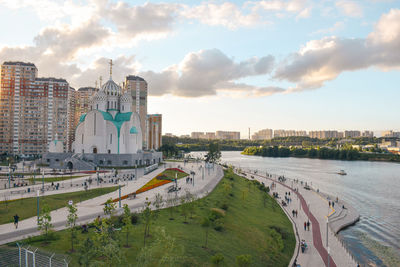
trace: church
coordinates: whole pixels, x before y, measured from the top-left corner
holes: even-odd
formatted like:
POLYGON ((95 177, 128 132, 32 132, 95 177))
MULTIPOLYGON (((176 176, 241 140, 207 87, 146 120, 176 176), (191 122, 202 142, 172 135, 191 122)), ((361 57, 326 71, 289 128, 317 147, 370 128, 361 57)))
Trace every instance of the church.
POLYGON ((122 89, 111 78, 101 87, 99 91, 95 93, 90 102, 91 107, 89 112, 81 116, 75 134, 75 140, 73 144, 73 152, 78 153, 124 154, 129 154, 141 152, 142 142, 142 133, 139 115, 131 110, 132 106, 132 96, 127 91, 121 95, 122 89))
POLYGON ((146 151, 142 151, 143 143, 141 120, 139 114, 132 109, 133 98, 128 90, 123 91, 121 87, 112 80, 112 61, 110 61, 110 79, 90 98, 90 110, 85 114, 81 115, 75 131, 75 140, 72 144, 72 153, 62 153, 62 141, 56 140, 52 141, 49 145, 49 152, 42 156, 51 168, 86 169, 94 169, 104 167, 127 167, 140 166, 154 164, 161 162, 162 156, 162 152, 146 151))

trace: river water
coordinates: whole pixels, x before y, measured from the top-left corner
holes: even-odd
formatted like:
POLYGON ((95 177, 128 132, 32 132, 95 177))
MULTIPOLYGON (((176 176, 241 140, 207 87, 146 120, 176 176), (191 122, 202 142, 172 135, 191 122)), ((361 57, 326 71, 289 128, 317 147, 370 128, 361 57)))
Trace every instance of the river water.
MULTIPOLYGON (((243 168, 278 174, 309 182, 315 188, 344 200, 358 210, 361 216, 358 223, 340 232, 341 235, 351 252, 360 263, 367 266, 400 266, 400 164, 396 163, 378 162, 326 160, 297 158, 275 158, 241 155, 239 151, 222 153, 221 161, 243 168), (343 176, 336 174, 341 170, 345 170, 347 175, 343 176)), ((192 156, 199 157, 203 156, 205 152, 192 152, 192 156)))

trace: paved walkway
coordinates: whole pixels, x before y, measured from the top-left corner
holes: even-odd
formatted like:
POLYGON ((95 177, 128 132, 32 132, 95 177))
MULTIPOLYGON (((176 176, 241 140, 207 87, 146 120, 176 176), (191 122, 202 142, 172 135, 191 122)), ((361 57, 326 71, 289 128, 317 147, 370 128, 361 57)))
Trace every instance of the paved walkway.
MULTIPOLYGON (((182 188, 176 195, 179 197, 188 191, 200 198, 205 196, 213 190, 223 176, 223 171, 221 167, 217 165, 213 168, 209 169, 205 169, 203 163, 172 163, 168 163, 165 167, 177 167, 179 164, 183 170, 188 173, 193 170, 196 173, 194 177, 194 184, 186 184, 185 179, 178 179, 178 187, 182 188), (202 169, 204 169, 204 177, 202 169)), ((37 216, 21 221, 17 230, 12 223, 0 225, 0 244, 4 244, 36 235, 41 234, 37 229, 37 216)), ((78 224, 85 224, 94 220, 98 215, 103 216, 103 204, 110 198, 118 198, 119 194, 118 190, 111 193, 88 200, 77 204, 78 212, 78 224)), ((170 193, 166 189, 172 184, 167 184, 137 195, 136 199, 126 199, 121 201, 121 205, 127 203, 133 213, 142 210, 147 197, 151 202, 157 192, 162 195, 165 201, 170 193)), ((127 182, 125 186, 121 188, 121 195, 129 194, 137 190, 151 179, 164 170, 163 167, 141 177, 136 180, 127 182)), ((66 208, 62 208, 51 212, 52 222, 55 230, 61 230, 66 228, 66 218, 68 213, 66 208)), ((117 213, 121 215, 122 211, 117 201, 117 213)))
POLYGON ((329 205, 329 200, 326 199, 327 195, 323 195, 318 193, 313 190, 306 190, 300 183, 286 178, 286 182, 279 182, 276 175, 272 175, 267 176, 247 172, 246 178, 251 179, 252 175, 257 180, 271 187, 274 182, 275 188, 269 193, 277 192, 279 196, 278 202, 286 213, 294 223, 294 229, 298 236, 296 236, 297 242, 295 254, 289 266, 292 266, 294 259, 297 259, 297 264, 303 266, 350 266, 358 266, 353 258, 347 251, 339 239, 335 236, 336 232, 332 231, 331 227, 327 227, 327 217, 335 216, 340 213, 341 214, 336 220, 336 227, 350 224, 350 220, 353 223, 358 214, 346 211, 347 217, 343 215, 342 208, 343 202, 336 203, 337 211, 329 205), (305 240, 308 247, 303 254, 299 248, 299 240, 305 240), (285 200, 285 193, 292 201, 286 206, 282 206, 282 200, 285 200), (311 223, 310 230, 305 230, 303 224, 308 221, 311 223), (298 210, 298 216, 293 217, 292 210, 298 210), (328 254, 327 247, 329 247, 329 263, 328 262, 328 254))

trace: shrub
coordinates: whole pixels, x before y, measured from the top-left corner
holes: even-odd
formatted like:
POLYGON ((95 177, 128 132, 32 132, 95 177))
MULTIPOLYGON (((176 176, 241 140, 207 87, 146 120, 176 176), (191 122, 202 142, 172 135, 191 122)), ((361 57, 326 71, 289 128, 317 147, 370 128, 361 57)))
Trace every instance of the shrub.
POLYGON ((222 204, 221 207, 223 210, 227 211, 229 207, 227 203, 226 202, 222 204))
POLYGON ((225 211, 221 209, 217 208, 213 208, 211 209, 210 220, 213 221, 214 221, 221 218, 225 217, 225 211))
POLYGON ((211 261, 212 265, 217 266, 221 265, 224 261, 224 256, 220 253, 219 253, 215 254, 215 255, 211 257, 211 261))
POLYGON ((251 255, 247 254, 243 254, 245 255, 240 255, 236 257, 236 264, 240 267, 245 267, 250 266, 252 260, 251 259, 251 255))
POLYGON ((139 220, 139 216, 135 213, 131 215, 131 223, 133 224, 137 224, 139 220))
POLYGON ((218 219, 214 221, 214 229, 217 231, 222 232, 224 228, 223 226, 224 224, 222 219, 218 219))

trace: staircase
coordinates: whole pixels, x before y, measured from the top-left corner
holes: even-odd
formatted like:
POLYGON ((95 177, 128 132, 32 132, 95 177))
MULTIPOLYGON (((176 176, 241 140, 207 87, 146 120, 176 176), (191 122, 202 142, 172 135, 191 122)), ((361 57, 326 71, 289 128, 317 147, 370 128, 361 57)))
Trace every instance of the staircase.
POLYGON ((75 153, 77 154, 74 154, 70 157, 65 159, 64 162, 64 166, 68 166, 68 163, 71 162, 73 166, 73 169, 84 170, 95 170, 97 166, 93 163, 85 160, 82 154, 81 154, 75 153))

